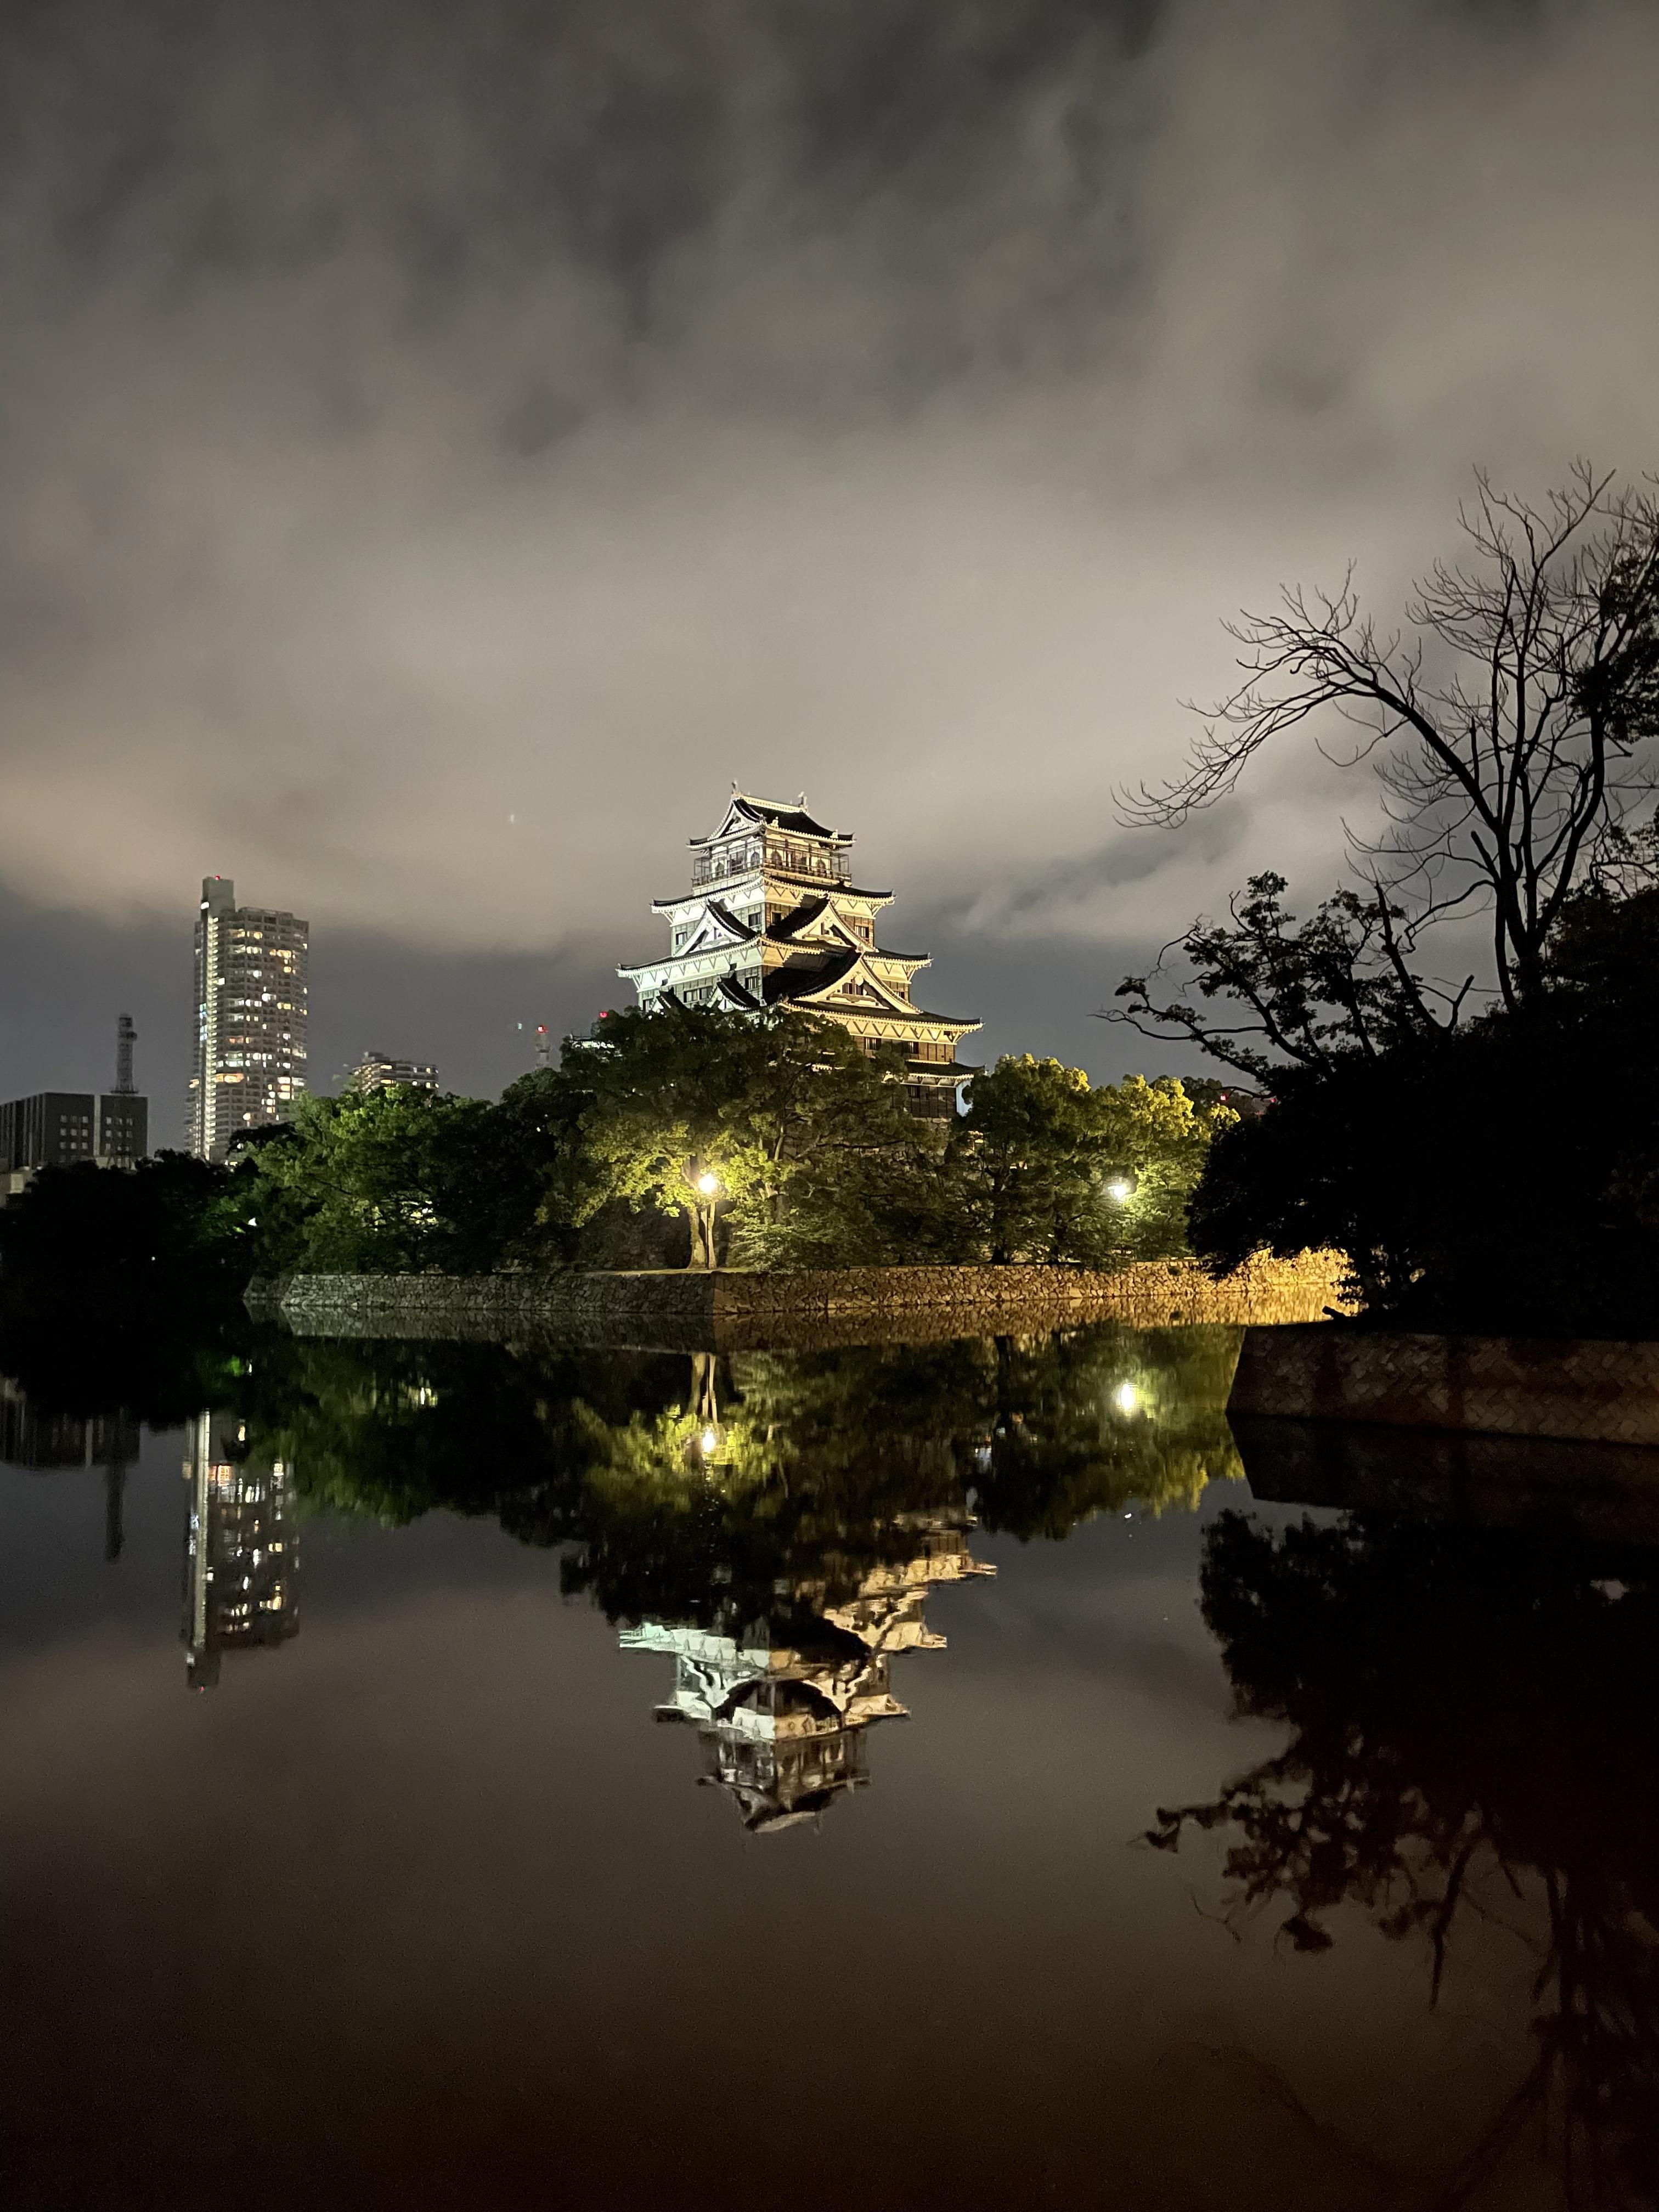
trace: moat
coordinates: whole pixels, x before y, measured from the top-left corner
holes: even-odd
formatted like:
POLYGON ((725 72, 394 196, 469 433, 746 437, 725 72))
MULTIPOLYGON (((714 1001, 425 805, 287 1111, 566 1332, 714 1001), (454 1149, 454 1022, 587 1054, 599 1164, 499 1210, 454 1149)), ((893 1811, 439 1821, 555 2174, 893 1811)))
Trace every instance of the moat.
POLYGON ((716 2206, 774 2193, 799 2206, 1540 2207, 1651 2203, 1659 2172, 1659 1453, 1368 1437, 1313 1454, 1292 1425, 1226 1424, 1236 1332, 1111 1327, 916 1345, 721 1353, 298 1337, 235 1320, 198 1340, 127 1346, 104 1365, 26 1345, 0 1389, 0 1551, 9 2201, 22 2206, 716 2206))

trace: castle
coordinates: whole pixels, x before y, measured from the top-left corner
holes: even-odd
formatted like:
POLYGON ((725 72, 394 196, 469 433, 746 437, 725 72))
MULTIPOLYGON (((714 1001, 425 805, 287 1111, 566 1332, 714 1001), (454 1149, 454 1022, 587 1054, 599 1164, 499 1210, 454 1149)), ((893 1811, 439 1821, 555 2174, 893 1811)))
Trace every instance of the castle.
POLYGON ((922 1513, 902 1517, 913 1548, 910 1554, 869 1569, 851 1596, 836 1604, 808 1582, 778 1585, 782 1621, 720 1622, 708 1629, 648 1620, 619 1632, 620 1648, 672 1656, 677 1666, 672 1696, 656 1709, 657 1719, 691 1724, 702 1740, 705 1771, 700 1779, 726 1790, 750 1833, 773 1833, 817 1819, 841 1796, 868 1784, 865 1732, 876 1722, 908 1715, 890 1688, 890 1660, 905 1651, 943 1650, 946 1639, 924 1620, 926 1597, 938 1585, 995 1575, 995 1566, 974 1559, 969 1550, 969 1515, 922 1513))
POLYGON ((722 819, 711 835, 691 840, 691 890, 652 904, 671 929, 667 957, 619 969, 645 1007, 706 1006, 746 1013, 783 1004, 836 1021, 872 1054, 896 1045, 902 1052, 909 1103, 921 1114, 949 1115, 957 1086, 978 1070, 957 1060, 957 1044, 980 1023, 925 1012, 911 1001, 912 980, 929 957, 890 951, 876 943, 875 916, 891 902, 891 892, 859 889, 850 882, 851 836, 824 826, 809 813, 804 793, 793 804, 744 793, 734 786, 722 819))

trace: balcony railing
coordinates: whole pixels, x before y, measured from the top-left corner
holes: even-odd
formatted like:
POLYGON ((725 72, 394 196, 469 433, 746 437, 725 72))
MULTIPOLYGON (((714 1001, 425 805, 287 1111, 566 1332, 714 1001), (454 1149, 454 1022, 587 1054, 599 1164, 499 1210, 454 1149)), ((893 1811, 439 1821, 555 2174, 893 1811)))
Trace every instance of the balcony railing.
POLYGON ((808 848, 751 843, 709 854, 698 854, 693 858, 692 879, 693 888, 753 872, 761 866, 799 877, 846 884, 850 881, 850 864, 845 857, 808 848))

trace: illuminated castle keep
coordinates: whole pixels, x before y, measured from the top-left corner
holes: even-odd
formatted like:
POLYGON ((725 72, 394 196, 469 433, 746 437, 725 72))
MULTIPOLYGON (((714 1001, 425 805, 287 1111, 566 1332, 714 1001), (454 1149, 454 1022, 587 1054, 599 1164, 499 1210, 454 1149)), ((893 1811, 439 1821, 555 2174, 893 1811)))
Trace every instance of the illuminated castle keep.
POLYGON ((956 1086, 977 1070, 956 1060, 957 1043, 980 1023, 926 1012, 911 1003, 911 981, 929 957, 889 951, 876 943, 875 915, 891 901, 891 892, 856 889, 850 880, 851 836, 824 827, 808 812, 804 794, 793 804, 744 794, 734 788, 722 819, 709 836, 692 840, 691 890, 653 903, 672 933, 668 957, 653 963, 618 967, 618 975, 634 984, 642 1006, 703 1006, 751 1013, 775 1005, 789 1005, 837 1022, 872 1055, 884 1046, 901 1048, 911 1104, 922 1114, 950 1114, 956 1086))
POLYGON ((730 1633, 650 1621, 620 1632, 621 1648, 671 1655, 676 1662, 673 1695, 656 1710, 657 1718, 694 1725, 703 1742, 706 1781, 728 1791, 750 1833, 775 1832, 816 1819, 842 1795, 868 1783, 864 1734, 873 1723, 908 1715, 889 1687, 889 1663, 896 1652, 944 1649, 945 1638, 926 1626, 923 1608, 931 1587, 996 1572, 970 1556, 963 1519, 919 1515, 905 1522, 916 1548, 911 1556, 871 1571, 846 1603, 823 1605, 821 1594, 798 1586, 793 1595, 817 1611, 776 1629, 766 1621, 730 1633))

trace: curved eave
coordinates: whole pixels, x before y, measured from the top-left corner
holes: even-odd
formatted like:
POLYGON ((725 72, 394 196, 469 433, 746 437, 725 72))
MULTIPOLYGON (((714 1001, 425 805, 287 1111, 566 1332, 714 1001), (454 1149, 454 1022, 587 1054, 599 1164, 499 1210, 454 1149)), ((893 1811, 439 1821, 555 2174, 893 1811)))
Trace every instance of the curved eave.
POLYGON ((687 840, 692 849, 707 847, 734 834, 733 819, 744 821, 757 828, 775 829, 782 835, 811 837, 846 848, 854 842, 852 834, 842 832, 812 817, 803 799, 793 801, 775 799, 733 789, 720 828, 704 836, 687 840))
POLYGON ((957 1018, 910 1006, 900 1007, 873 1000, 836 1000, 830 995, 835 986, 824 986, 817 989, 787 994, 787 1002, 806 1010, 840 1018, 881 1019, 920 1027, 929 1025, 955 1030, 959 1036, 975 1032, 983 1025, 980 1019, 957 1018))

